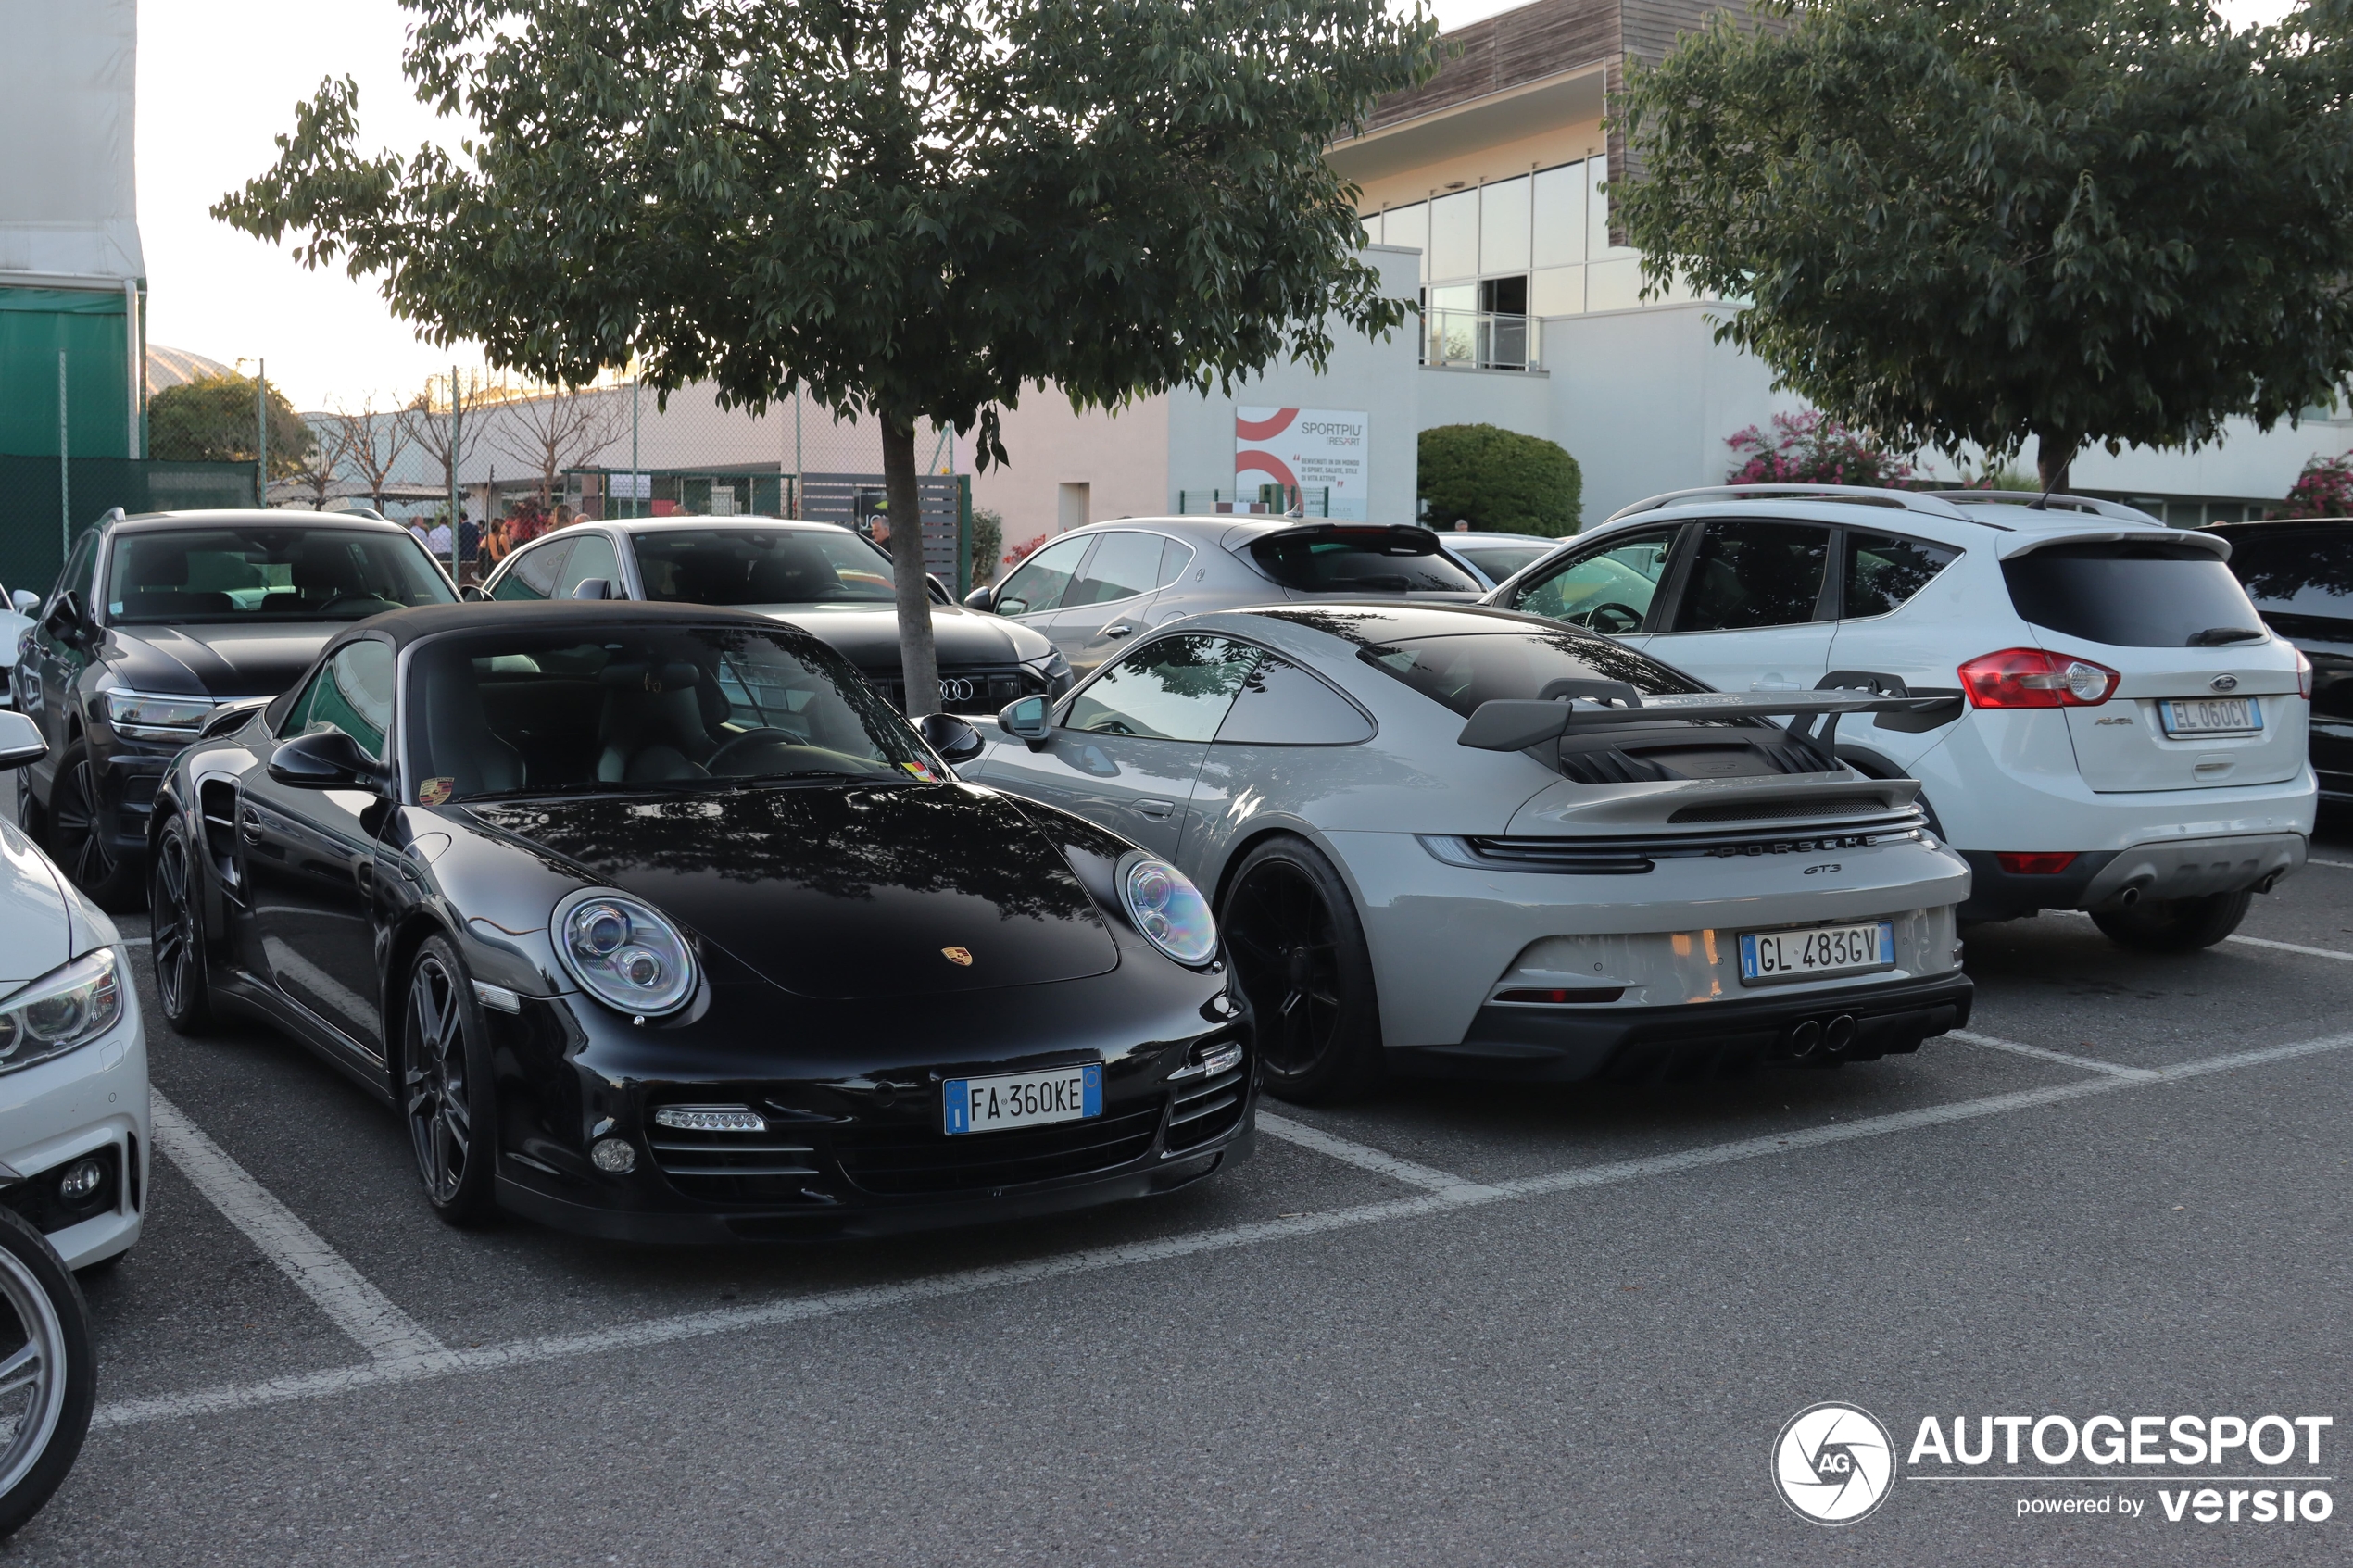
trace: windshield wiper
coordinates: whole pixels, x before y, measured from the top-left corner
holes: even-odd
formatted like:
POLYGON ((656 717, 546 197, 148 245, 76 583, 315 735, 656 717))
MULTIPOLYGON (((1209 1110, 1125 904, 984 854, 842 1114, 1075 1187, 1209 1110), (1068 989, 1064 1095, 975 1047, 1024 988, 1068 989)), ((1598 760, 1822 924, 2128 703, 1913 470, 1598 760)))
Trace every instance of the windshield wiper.
POLYGON ((2260 630, 2233 627, 2213 627, 2193 633, 2187 640, 2185 646, 2195 647, 2214 646, 2241 642, 2264 639, 2268 634, 2260 630))

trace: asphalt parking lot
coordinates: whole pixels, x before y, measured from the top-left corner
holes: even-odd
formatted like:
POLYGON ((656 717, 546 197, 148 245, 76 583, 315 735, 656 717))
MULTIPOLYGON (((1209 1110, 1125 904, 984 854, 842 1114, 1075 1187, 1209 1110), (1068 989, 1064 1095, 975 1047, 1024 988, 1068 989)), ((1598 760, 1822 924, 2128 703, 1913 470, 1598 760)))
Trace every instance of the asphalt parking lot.
POLYGON ((1777 1497, 1768 1459, 1782 1424, 1818 1400, 1864 1406, 1906 1448, 1923 1415, 2332 1415, 2310 1486, 2338 1497, 2353 1409, 2353 833, 2336 826, 2231 944, 2184 960, 2132 956, 2064 915, 1970 931, 1974 1032, 1884 1062, 1693 1087, 1593 1092, 1407 1085, 1344 1111, 1270 1107, 1250 1162, 1151 1204, 988 1231, 807 1248, 657 1250, 576 1240, 519 1223, 459 1235, 427 1214, 396 1121, 296 1046, 258 1030, 184 1041, 162 1028, 144 969, 160 1143, 146 1239, 118 1270, 85 1282, 101 1331, 101 1412, 75 1474, 0 1559, 31 1562, 1157 1562, 1512 1563, 1689 1562, 2314 1562, 2347 1560, 2346 1515, 2291 1524, 2167 1520, 2155 1477, 2112 1482, 2079 1464, 1969 1486, 1906 1465, 1876 1514, 1838 1531, 1804 1522, 1777 1497), (2020 1516, 2028 1498, 2137 1499, 2143 1511, 2020 1516))

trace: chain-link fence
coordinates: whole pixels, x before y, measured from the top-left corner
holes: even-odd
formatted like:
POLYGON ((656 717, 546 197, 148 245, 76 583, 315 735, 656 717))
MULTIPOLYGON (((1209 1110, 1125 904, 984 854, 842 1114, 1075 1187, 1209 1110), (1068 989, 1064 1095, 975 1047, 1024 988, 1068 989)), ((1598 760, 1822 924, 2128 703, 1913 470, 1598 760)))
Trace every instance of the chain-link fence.
POLYGON ((0 456, 0 583, 9 590, 46 591, 61 567, 69 541, 116 507, 130 514, 156 510, 254 507, 257 503, 258 466, 249 462, 200 462, 111 458, 75 458, 63 464, 56 456, 0 456))

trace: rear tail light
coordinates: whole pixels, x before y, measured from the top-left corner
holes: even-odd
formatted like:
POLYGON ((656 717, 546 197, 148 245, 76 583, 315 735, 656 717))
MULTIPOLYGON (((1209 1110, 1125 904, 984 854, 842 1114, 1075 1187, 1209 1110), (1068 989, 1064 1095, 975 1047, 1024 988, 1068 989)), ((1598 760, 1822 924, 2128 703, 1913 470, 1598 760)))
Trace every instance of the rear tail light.
POLYGON ((2307 701, 2312 698, 2314 688, 2314 671, 2310 659, 2299 650, 2296 655, 2297 664, 2298 695, 2307 701))
POLYGON ((2079 856, 2073 852, 1998 852, 1994 858, 2003 872, 2018 875, 2057 874, 2066 871, 2079 856))
POLYGON ((1982 656, 1960 666, 1957 673, 1973 707, 1987 709, 2033 709, 2102 705, 2113 694, 2121 677, 2116 671, 2082 659, 2030 648, 2012 648, 1982 656))

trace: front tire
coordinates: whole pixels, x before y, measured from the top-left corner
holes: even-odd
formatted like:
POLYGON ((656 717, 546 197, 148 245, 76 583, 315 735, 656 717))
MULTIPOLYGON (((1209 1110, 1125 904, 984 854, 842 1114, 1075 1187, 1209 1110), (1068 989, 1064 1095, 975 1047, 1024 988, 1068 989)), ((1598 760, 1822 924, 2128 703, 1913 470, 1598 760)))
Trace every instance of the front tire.
POLYGON ((496 1128, 484 1030, 463 965, 444 937, 428 937, 411 961, 401 1022, 401 1104, 426 1199, 442 1221, 461 1229, 486 1223, 495 1211, 494 1180, 496 1128))
POLYGON ((47 811, 49 853, 73 882, 93 902, 110 912, 123 912, 139 891, 138 867, 119 861, 106 841, 105 812, 97 784, 97 771, 85 741, 77 740, 66 750, 58 764, 47 811))
POLYGON ((1345 884, 1327 858, 1302 839, 1277 836, 1249 851, 1232 876, 1219 926, 1239 983, 1251 1004, 1265 1085, 1274 1096, 1300 1104, 1331 1104, 1368 1093, 1383 1077, 1382 1046, 1373 970, 1360 922, 1345 884))
POLYGON ((214 1023, 203 930, 202 862, 195 834, 184 815, 175 814, 166 822, 156 849, 149 883, 153 959, 162 1011, 173 1029, 185 1036, 208 1033, 214 1023))
POLYGON ((2091 913, 2095 925, 2110 939, 2126 947, 2149 953, 2183 953, 2216 946, 2236 930, 2251 905, 2252 891, 2173 899, 2145 900, 2129 909, 2091 913))
POLYGON ((8 1537, 40 1510, 70 1470, 86 1435, 95 1399, 94 1355, 86 1306, 73 1276, 44 1237, 13 1210, 0 1207, 0 1423, 8 1435, 0 1440, 0 1539, 8 1537))

